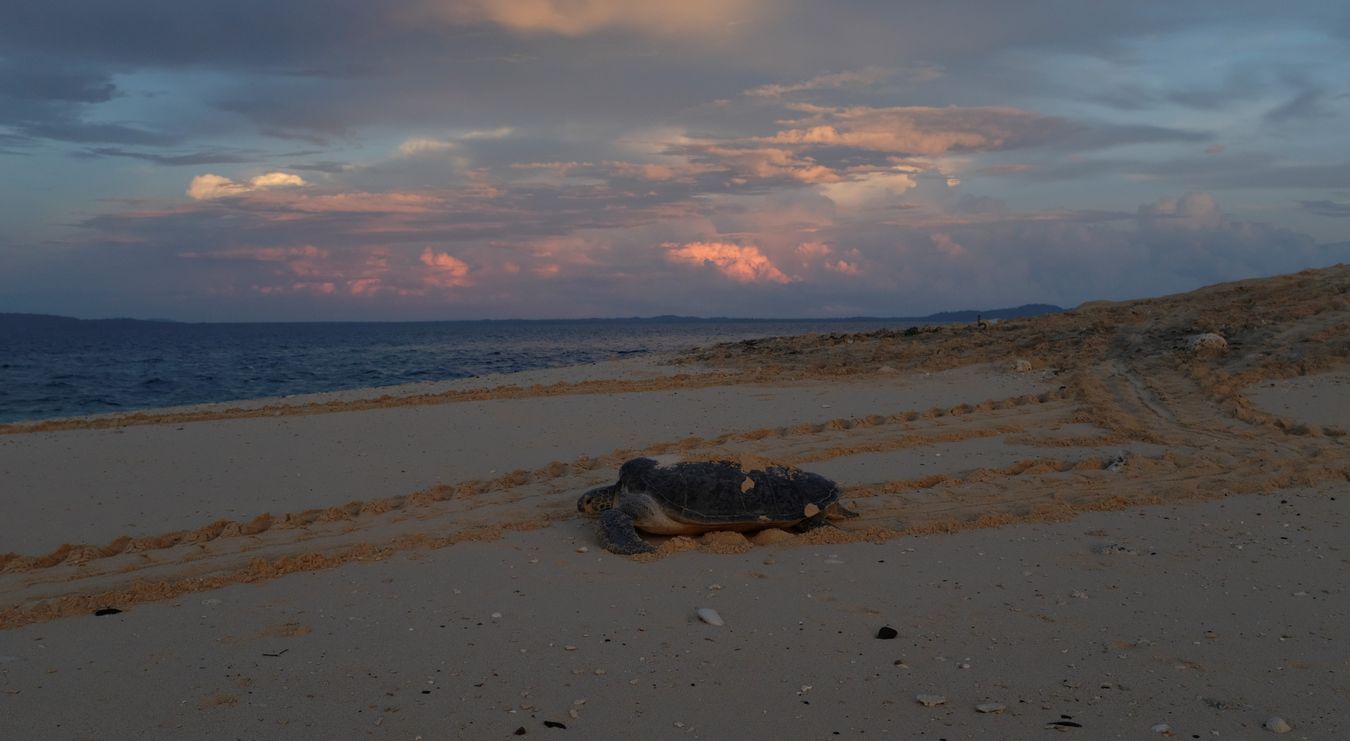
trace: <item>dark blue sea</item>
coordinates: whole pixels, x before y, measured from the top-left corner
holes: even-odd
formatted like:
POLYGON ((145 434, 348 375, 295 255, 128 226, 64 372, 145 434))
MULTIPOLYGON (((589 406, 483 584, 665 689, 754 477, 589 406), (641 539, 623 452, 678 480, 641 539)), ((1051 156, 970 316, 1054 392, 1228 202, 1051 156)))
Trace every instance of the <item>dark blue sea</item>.
POLYGON ((148 408, 454 379, 486 374, 580 364, 643 353, 678 350, 725 341, 789 334, 856 332, 899 326, 902 320, 843 320, 789 321, 669 319, 372 323, 276 323, 202 324, 121 320, 84 321, 60 318, 0 316, 0 422, 136 410, 148 408))

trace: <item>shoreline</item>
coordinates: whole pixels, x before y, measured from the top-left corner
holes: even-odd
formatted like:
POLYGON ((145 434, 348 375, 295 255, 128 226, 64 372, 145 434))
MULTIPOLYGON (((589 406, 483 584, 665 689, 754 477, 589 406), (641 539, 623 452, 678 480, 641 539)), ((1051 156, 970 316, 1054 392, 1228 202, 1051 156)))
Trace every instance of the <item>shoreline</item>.
POLYGON ((394 405, 414 397, 425 397, 424 403, 444 403, 510 389, 527 389, 531 387, 606 381, 635 381, 675 374, 663 370, 672 353, 647 353, 642 355, 611 359, 599 362, 478 375, 464 378, 351 388, 280 396, 264 396, 191 404, 156 406, 119 411, 0 422, 0 434, 69 429, 91 429, 139 424, 163 424, 184 420, 205 421, 240 417, 259 412, 277 410, 299 413, 301 408, 312 407, 314 413, 355 409, 366 403, 394 405))

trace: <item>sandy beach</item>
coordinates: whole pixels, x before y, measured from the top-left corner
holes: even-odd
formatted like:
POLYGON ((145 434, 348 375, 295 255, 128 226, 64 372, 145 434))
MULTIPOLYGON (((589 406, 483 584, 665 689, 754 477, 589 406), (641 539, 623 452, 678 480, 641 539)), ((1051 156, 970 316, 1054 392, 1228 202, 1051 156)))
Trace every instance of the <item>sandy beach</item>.
POLYGON ((738 342, 683 354, 456 382, 0 426, 0 738, 654 738, 1037 738, 1056 731, 1083 738, 1262 738, 1332 739, 1350 736, 1350 553, 1345 544, 1350 495, 1350 267, 1341 266, 1139 301, 1088 304, 1062 314, 1003 322, 738 342), (599 548, 595 524, 575 511, 579 492, 614 480, 620 464, 638 455, 797 466, 835 479, 860 518, 798 536, 784 531, 650 539, 656 553, 624 558, 599 548), (726 625, 699 622, 699 607, 716 608, 726 625))

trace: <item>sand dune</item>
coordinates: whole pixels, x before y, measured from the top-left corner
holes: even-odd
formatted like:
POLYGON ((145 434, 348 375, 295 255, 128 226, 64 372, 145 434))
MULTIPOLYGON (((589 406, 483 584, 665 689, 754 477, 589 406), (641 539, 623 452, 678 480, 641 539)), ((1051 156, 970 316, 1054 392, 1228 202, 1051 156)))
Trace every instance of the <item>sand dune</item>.
MULTIPOLYGON (((1250 559, 1214 559, 1212 550, 1231 548, 1237 510, 1261 517, 1294 495, 1319 520, 1290 529, 1308 548, 1282 548, 1273 532, 1260 531, 1262 585, 1282 596, 1246 605, 1266 628, 1258 640, 1220 631, 1229 651, 1270 651, 1267 635, 1299 625, 1341 641, 1317 662, 1312 648, 1297 655, 1334 675, 1312 694, 1332 704, 1350 694, 1344 629, 1327 627, 1324 616, 1346 610, 1345 568, 1328 575, 1317 615, 1279 606, 1314 555, 1344 565, 1332 550, 1349 486, 1350 267, 1339 266, 1154 299, 1082 306, 1065 314, 997 323, 753 341, 704 348, 679 356, 375 393, 350 394, 0 426, 0 466, 7 517, 0 525, 0 659, 5 708, 0 732, 39 729, 43 721, 34 640, 58 634, 92 652, 99 667, 124 659, 121 648, 92 646, 78 633, 146 622, 173 647, 145 669, 157 677, 194 641, 212 642, 210 663, 248 661, 250 682, 197 680, 188 704, 146 701, 105 736, 250 735, 248 723, 306 723, 314 733, 338 733, 257 659, 260 643, 326 656, 322 671, 394 673, 411 665, 367 650, 342 660, 332 654, 362 635, 397 654, 405 636, 373 635, 317 609, 365 614, 387 578, 418 595, 405 620, 386 611, 378 620, 424 631, 442 623, 490 631, 495 603, 529 639, 442 640, 458 667, 431 680, 438 690, 457 677, 457 724, 443 725, 405 703, 359 700, 354 674, 319 706, 368 705, 362 723, 388 718, 397 734, 501 736, 555 717, 596 737, 625 731, 636 707, 670 737, 726 738, 735 715, 706 708, 707 683, 765 708, 767 728, 793 729, 798 715, 814 734, 896 731, 1020 737, 1071 706, 1099 717, 1093 738, 1136 737, 1173 713, 1227 736, 1251 731, 1283 700, 1303 714, 1296 728, 1341 729, 1340 719, 1315 717, 1302 690, 1273 688, 1268 702, 1248 697, 1225 712, 1185 703, 1165 690, 1188 661, 1195 671, 1236 671, 1233 657, 1196 659, 1188 643, 1237 598, 1196 605, 1190 594, 1238 578, 1250 559), (613 478, 620 463, 639 454, 795 465, 833 477, 862 516, 833 530, 660 539, 657 553, 628 560, 601 551, 573 506, 578 491, 613 478), (1083 581, 1085 592, 1116 591, 1112 604, 1161 599, 1176 620, 1164 631, 1154 613, 1130 631, 1096 608, 1080 619, 1036 603, 1037 580, 985 569, 993 561, 1027 563, 1083 581), (586 643, 602 633, 668 657, 638 671, 620 654, 603 654, 642 690, 628 696, 541 641, 586 643), (1022 656, 1062 645, 1078 653, 1149 657, 1107 671, 1112 692, 1054 685, 1059 658, 1022 656), (932 661, 879 655, 867 628, 903 621, 913 642, 895 656, 940 652, 949 669, 977 650, 1007 663, 992 674, 942 675, 932 661), (1084 524, 1152 543, 1166 569, 1094 561, 1082 536, 1084 524), (666 613, 716 599, 718 608, 749 620, 713 636, 666 613), (529 701, 517 689, 533 658, 561 684, 606 698, 570 716, 572 698, 533 683, 529 701), (840 604, 801 603, 802 626, 778 625, 771 606, 801 593, 828 594, 840 604), (902 687, 946 684, 952 705, 938 712, 918 706, 902 687), (528 596, 530 619, 492 593, 505 570, 528 596), (863 563, 911 564, 916 542, 933 556, 905 580, 863 563), (956 704, 1008 702, 1008 712, 992 720, 956 704), (964 584, 975 605, 966 634, 959 599, 947 584, 964 584), (782 672, 784 687, 745 685, 756 669, 782 672), (1138 638, 1159 630, 1182 644, 1141 649, 1138 638), (1222 336, 1224 349, 1193 343, 1203 332, 1222 336), (742 587, 708 592, 705 584, 733 579, 742 587), (822 567, 837 553, 857 569, 822 567), (499 666, 510 681, 477 683, 499 666), (634 631, 666 631, 651 647, 634 631), (177 627, 174 610, 202 618, 177 627), (104 606, 125 613, 92 618, 104 606), (865 706, 867 692, 890 699, 865 706)), ((99 735, 81 715, 56 736, 99 735)), ((64 677, 41 684, 83 692, 81 681, 64 677)), ((1233 691, 1264 692, 1258 674, 1233 691)))

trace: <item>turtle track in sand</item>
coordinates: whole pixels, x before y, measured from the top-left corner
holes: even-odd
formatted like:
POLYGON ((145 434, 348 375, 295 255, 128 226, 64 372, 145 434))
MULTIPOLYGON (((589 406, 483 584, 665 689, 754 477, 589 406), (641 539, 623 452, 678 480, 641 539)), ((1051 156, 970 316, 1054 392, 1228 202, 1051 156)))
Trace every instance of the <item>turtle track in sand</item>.
MULTIPOLYGON (((1350 477, 1345 431, 1281 418, 1253 406, 1241 392, 1255 382, 1348 367, 1350 363, 1350 268, 1341 267, 1217 286, 1186 294, 1131 302, 1086 305, 1064 314, 979 327, 951 326, 922 331, 783 338, 720 345, 691 353, 676 362, 701 363, 705 371, 633 382, 607 381, 398 399, 397 404, 451 403, 472 399, 723 385, 788 380, 816 383, 866 377, 884 366, 910 374, 992 363, 1005 368, 1021 357, 1059 384, 1057 391, 928 409, 878 410, 872 414, 778 427, 737 430, 729 418, 721 435, 668 440, 637 449, 613 450, 482 480, 450 482, 413 492, 388 493, 334 507, 208 523, 196 529, 63 546, 45 554, 0 554, 0 628, 279 577, 292 573, 500 536, 503 532, 576 522, 572 493, 611 480, 620 463, 637 455, 678 454, 687 459, 735 458, 749 466, 775 462, 853 472, 836 477, 864 516, 843 526, 798 537, 667 539, 650 559, 693 548, 715 551, 742 550, 761 542, 837 542, 1067 518, 1080 512, 1284 489, 1344 485, 1350 477), (869 479, 865 475, 902 455, 930 455, 983 441, 997 444, 986 466, 947 460, 946 469, 916 477, 869 479), (1185 349, 1185 337, 1210 330, 1227 337, 1230 347, 1223 355, 1198 355, 1185 349), (1114 452, 1130 451, 1122 471, 1107 469, 1114 452)), ((266 414, 312 414, 350 410, 299 407, 266 414)), ((191 421, 152 415, 135 418, 133 424, 191 421)))

